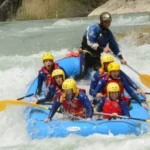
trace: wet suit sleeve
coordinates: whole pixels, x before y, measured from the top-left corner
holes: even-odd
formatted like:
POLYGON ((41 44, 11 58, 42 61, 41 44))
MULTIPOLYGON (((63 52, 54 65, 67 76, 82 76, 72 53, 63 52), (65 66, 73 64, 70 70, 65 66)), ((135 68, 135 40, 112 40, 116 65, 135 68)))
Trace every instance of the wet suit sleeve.
POLYGON ((83 105, 87 110, 88 112, 88 117, 91 118, 93 117, 93 108, 90 101, 89 100, 89 99, 86 94, 81 91, 78 96, 78 99, 83 105))
POLYGON ((87 45, 93 49, 94 50, 100 52, 98 53, 103 52, 103 47, 100 46, 97 42, 97 40, 96 42, 98 35, 99 37, 100 31, 100 26, 99 28, 98 24, 94 24, 96 25, 89 26, 86 32, 87 44, 87 45))
POLYGON ((46 78, 46 74, 42 73, 44 72, 39 72, 38 79, 38 83, 36 93, 36 95, 40 95, 40 94, 42 91, 42 86, 43 82, 46 78))
POLYGON ((127 81, 130 86, 136 90, 139 88, 137 84, 136 86, 136 83, 129 77, 122 71, 120 71, 120 75, 124 77, 127 81))
POLYGON ((121 99, 120 104, 122 111, 123 115, 126 116, 130 117, 130 115, 129 110, 127 104, 123 101, 121 99))
POLYGON ((104 98, 99 99, 99 104, 97 106, 96 110, 97 112, 101 112, 103 109, 104 104, 106 100, 105 96, 104 98))
POLYGON ((51 100, 55 94, 56 93, 56 89, 54 85, 53 85, 49 87, 49 90, 46 96, 46 100, 47 99, 51 100))
POLYGON ((140 99, 140 98, 137 93, 136 93, 134 89, 132 89, 126 80, 122 77, 121 78, 121 79, 124 84, 125 89, 131 97, 131 98, 135 100, 140 104, 144 102, 146 100, 144 99, 140 99))
POLYGON ((61 104, 59 100, 60 99, 56 100, 54 104, 53 104, 49 114, 48 118, 51 120, 54 115, 57 111, 61 104))
POLYGON ((109 30, 110 37, 109 44, 110 49, 114 52, 113 53, 121 59, 123 59, 123 57, 120 50, 119 49, 118 43, 116 41, 111 31, 109 30))
POLYGON ((94 97, 96 97, 97 93, 99 93, 105 86, 106 82, 105 78, 101 78, 98 83, 92 95, 94 97))
POLYGON ((99 71, 98 71, 93 75, 90 85, 89 95, 90 94, 91 96, 94 91, 98 83, 99 79, 99 71))
POLYGON ((52 101, 52 99, 56 91, 56 89, 54 85, 53 85, 49 87, 49 90, 45 98, 38 101, 37 104, 42 104, 48 101, 52 101))

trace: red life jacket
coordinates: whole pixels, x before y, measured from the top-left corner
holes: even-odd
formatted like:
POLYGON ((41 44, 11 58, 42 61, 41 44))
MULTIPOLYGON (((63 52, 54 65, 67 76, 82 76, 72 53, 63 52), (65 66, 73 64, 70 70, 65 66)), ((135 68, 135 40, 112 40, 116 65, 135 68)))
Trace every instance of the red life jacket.
POLYGON ((77 92, 76 92, 73 100, 72 101, 68 101, 64 98, 66 98, 66 94, 64 92, 60 98, 60 103, 62 103, 64 110, 66 113, 71 114, 78 117, 84 117, 85 115, 85 110, 82 103, 77 99, 77 97, 79 93, 80 89, 77 89, 77 92))
POLYGON ((104 89, 103 94, 106 94, 107 96, 107 85, 110 83, 114 82, 118 83, 119 87, 120 87, 120 91, 121 97, 124 96, 124 84, 121 80, 119 76, 118 79, 112 79, 108 74, 106 75, 105 76, 105 80, 107 80, 107 82, 104 89))
MULTIPOLYGON (((45 83, 47 87, 54 84, 54 81, 51 75, 45 67, 42 67, 40 71, 38 72, 42 72, 41 71, 45 73, 47 76, 45 80, 45 83)), ((57 69, 58 69, 58 63, 54 63, 54 70, 57 69)))
MULTIPOLYGON (((122 115, 122 110, 120 106, 119 100, 117 101, 111 101, 110 99, 106 99, 106 100, 103 107, 103 113, 109 113, 107 114, 117 113, 118 115, 122 115)), ((104 115, 103 114, 103 118, 106 119, 110 119, 111 117, 112 116, 104 115)))

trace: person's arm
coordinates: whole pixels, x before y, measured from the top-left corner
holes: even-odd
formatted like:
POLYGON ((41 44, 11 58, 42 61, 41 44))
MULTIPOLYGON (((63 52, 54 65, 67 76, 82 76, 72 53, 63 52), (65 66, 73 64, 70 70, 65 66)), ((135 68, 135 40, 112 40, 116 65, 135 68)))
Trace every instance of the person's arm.
POLYGON ((126 116, 130 117, 130 115, 128 107, 126 103, 122 100, 121 99, 120 104, 122 111, 123 115, 126 116))
POLYGON ((48 101, 51 101, 56 91, 56 89, 54 85, 53 85, 49 87, 49 90, 45 98, 41 99, 38 100, 37 104, 42 104, 48 101))
POLYGON ((123 58, 120 50, 119 49, 118 43, 116 41, 111 31, 109 29, 108 33, 109 32, 110 39, 109 40, 109 46, 110 48, 116 56, 118 56, 121 60, 123 58))
POLYGON ((126 79, 128 83, 132 88, 136 90, 136 92, 145 96, 145 93, 135 82, 122 71, 121 72, 121 76, 122 76, 126 79))
POLYGON ((86 117, 91 118, 93 117, 93 108, 90 101, 89 100, 89 99, 86 94, 81 91, 78 96, 79 101, 80 101, 87 110, 88 112, 88 116, 86 117))
POLYGON ((94 91, 98 83, 99 79, 99 71, 98 71, 93 75, 90 85, 89 93, 91 96, 94 91))
POLYGON ((126 64, 126 62, 123 57, 118 45, 118 44, 115 39, 111 31, 109 30, 110 39, 109 40, 109 46, 113 53, 120 59, 121 63, 126 64))
POLYGON ((40 95, 42 91, 42 86, 44 79, 45 81, 46 76, 43 72, 39 72, 38 79, 38 83, 36 91, 36 94, 34 95, 40 95))
POLYGON ((57 111, 61 104, 59 101, 59 98, 57 101, 56 100, 54 104, 53 104, 49 114, 48 118, 51 120, 54 115, 57 111))
POLYGON ((89 26, 86 32, 87 45, 93 49, 94 50, 99 52, 99 53, 103 52, 103 47, 100 46, 97 42, 97 40, 96 42, 98 35, 99 37, 100 30, 100 26, 99 28, 98 24, 94 24, 96 25, 89 26))
POLYGON ((96 110, 97 112, 101 112, 103 108, 104 104, 106 100, 106 97, 103 98, 102 97, 99 101, 99 105, 98 103, 96 110))
POLYGON ((141 105, 145 108, 148 109, 148 105, 146 103, 145 105, 146 98, 142 99, 141 99, 135 91, 136 90, 132 89, 124 78, 121 78, 124 84, 125 89, 131 97, 131 98, 135 100, 141 105))
POLYGON ((137 84, 129 77, 121 70, 120 73, 121 77, 122 75, 124 79, 125 78, 129 85, 136 90, 139 88, 137 84))
POLYGON ((100 91, 101 93, 101 91, 105 86, 106 83, 105 78, 101 78, 98 83, 92 95, 93 97, 97 97, 96 96, 100 91))

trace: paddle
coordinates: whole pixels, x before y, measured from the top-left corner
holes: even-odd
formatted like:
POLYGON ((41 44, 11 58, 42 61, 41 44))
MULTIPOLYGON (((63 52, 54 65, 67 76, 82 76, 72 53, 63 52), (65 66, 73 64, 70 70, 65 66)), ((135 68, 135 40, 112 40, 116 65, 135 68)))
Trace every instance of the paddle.
POLYGON ((147 93, 144 94, 150 95, 150 93, 145 92, 147 93))
POLYGON ((150 75, 145 74, 141 74, 134 69, 130 66, 127 64, 125 65, 127 66, 137 74, 139 75, 141 81, 146 87, 150 88, 150 75))
POLYGON ((150 100, 146 100, 146 102, 150 102, 150 100))
MULTIPOLYGON (((137 120, 146 122, 150 122, 150 118, 149 120, 138 118, 125 116, 117 115, 118 116, 114 116, 118 118, 129 119, 137 120)), ((104 113, 100 112, 99 114, 99 112, 95 112, 97 116, 98 115, 102 115, 113 116, 112 114, 104 113)))
POLYGON ((34 93, 30 94, 29 94, 23 97, 18 98, 17 100, 21 100, 27 97, 30 97, 34 95, 34 93))
POLYGON ((32 107, 36 107, 44 109, 49 110, 49 108, 45 106, 40 105, 32 103, 32 102, 23 101, 13 100, 2 100, 4 101, 0 101, 0 111, 4 111, 6 108, 8 104, 13 105, 27 105, 32 107))
MULTIPOLYGON (((146 87, 150 88, 150 75, 144 74, 142 74, 137 71, 127 64, 124 64, 133 71, 138 75, 139 75, 141 81, 146 87)), ((121 59, 119 58, 115 55, 112 53, 111 54, 119 60, 121 59)))

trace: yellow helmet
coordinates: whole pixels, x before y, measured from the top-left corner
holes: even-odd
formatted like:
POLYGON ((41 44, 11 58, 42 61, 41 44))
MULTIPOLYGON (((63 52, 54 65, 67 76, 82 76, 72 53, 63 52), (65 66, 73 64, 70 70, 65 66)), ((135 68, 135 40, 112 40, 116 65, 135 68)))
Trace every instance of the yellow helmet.
POLYGON ((113 62, 114 62, 114 60, 113 56, 109 54, 104 54, 106 55, 101 56, 101 61, 102 67, 104 67, 104 63, 113 62))
POLYGON ((100 22, 107 21, 112 21, 112 17, 110 13, 106 12, 103 12, 100 16, 100 22))
POLYGON ((50 60, 49 59, 53 61, 54 61, 54 56, 50 53, 45 53, 42 57, 42 61, 46 60, 50 60))
POLYGON ((53 78, 58 75, 62 75, 63 76, 63 80, 65 80, 65 74, 63 70, 61 69, 56 69, 52 72, 52 76, 53 78))
POLYGON ((108 65, 108 70, 107 68, 109 75, 111 71, 115 71, 120 70, 120 66, 117 62, 113 62, 108 65))
POLYGON ((120 92, 120 88, 118 84, 115 82, 111 82, 113 83, 109 83, 107 86, 107 94, 109 97, 109 92, 120 92))
POLYGON ((76 85, 76 83, 74 79, 70 78, 67 79, 63 82, 62 87, 63 90, 72 89, 73 91, 73 93, 75 93, 77 88, 76 85))

